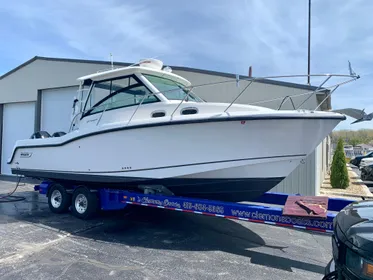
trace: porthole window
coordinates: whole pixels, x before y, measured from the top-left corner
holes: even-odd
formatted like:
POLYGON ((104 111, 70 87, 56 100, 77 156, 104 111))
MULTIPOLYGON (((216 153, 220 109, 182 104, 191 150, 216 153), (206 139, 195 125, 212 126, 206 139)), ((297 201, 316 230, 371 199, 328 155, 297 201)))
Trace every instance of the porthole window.
POLYGON ((199 111, 195 108, 183 108, 185 109, 181 110, 181 114, 184 115, 188 115, 197 114, 198 112, 199 111))
POLYGON ((159 111, 157 112, 153 112, 152 115, 153 118, 164 117, 166 115, 164 111, 159 111))

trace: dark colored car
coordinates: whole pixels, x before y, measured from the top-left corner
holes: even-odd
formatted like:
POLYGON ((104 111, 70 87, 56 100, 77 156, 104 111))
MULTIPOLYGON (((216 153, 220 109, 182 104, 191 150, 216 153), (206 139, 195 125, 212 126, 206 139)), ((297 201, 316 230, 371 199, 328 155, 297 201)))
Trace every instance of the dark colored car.
POLYGON ((367 165, 369 166, 364 166, 361 170, 361 180, 366 181, 373 181, 373 165, 367 165))
POLYGON ((325 270, 325 275, 323 279, 341 279, 345 280, 356 279, 373 279, 373 201, 366 200, 352 203, 339 212, 333 222, 334 230, 332 240, 333 258, 329 263, 325 270))
POLYGON ((360 163, 362 159, 367 158, 373 157, 373 151, 371 152, 368 153, 368 154, 361 156, 357 156, 354 158, 350 160, 350 163, 358 167, 359 167, 360 163))

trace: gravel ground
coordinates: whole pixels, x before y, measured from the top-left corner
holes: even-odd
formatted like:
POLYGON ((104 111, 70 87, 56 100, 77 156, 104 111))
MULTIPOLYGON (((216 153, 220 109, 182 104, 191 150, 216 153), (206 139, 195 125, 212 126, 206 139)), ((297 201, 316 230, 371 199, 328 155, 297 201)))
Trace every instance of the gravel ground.
MULTIPOLYGON (((373 193, 373 181, 363 181, 365 185, 369 188, 372 193, 373 193)), ((361 173, 359 169, 359 168, 352 166, 351 165, 352 170, 356 173, 359 178, 361 177, 361 173)))
POLYGON ((356 172, 357 169, 349 166, 348 169, 350 184, 348 188, 344 189, 337 189, 333 188, 330 184, 330 176, 326 174, 324 182, 320 190, 320 194, 322 195, 335 196, 346 196, 350 195, 354 196, 358 196, 373 197, 373 194, 372 194, 370 189, 369 188, 365 183, 361 181, 360 177, 360 173, 356 172))
MULTIPOLYGON (((33 191, 29 185, 23 185, 16 194, 24 196, 26 200, 13 203, 0 203, 0 279, 121 279, 272 279, 321 279, 326 265, 332 256, 330 236, 265 225, 158 209, 139 207, 130 212, 105 212, 93 220, 83 221, 68 214, 53 214, 49 211, 46 198, 33 191)), ((0 193, 4 193, 14 188, 14 183, 0 182, 0 193)))

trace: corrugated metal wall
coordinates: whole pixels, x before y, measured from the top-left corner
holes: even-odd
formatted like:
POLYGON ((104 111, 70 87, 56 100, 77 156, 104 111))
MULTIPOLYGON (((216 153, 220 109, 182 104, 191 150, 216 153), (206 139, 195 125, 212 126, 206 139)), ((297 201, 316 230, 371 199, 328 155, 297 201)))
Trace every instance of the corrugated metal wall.
POLYGON ((304 164, 299 165, 293 172, 274 188, 270 191, 275 192, 281 192, 294 194, 309 195, 315 195, 316 161, 316 153, 315 151, 308 156, 304 164))
POLYGON ((319 145, 312 154, 308 155, 306 162, 297 167, 288 177, 274 188, 270 191, 280 192, 293 193, 295 194, 298 193, 304 195, 319 195, 321 186, 328 171, 330 163, 330 138, 326 137, 319 145))
POLYGON ((330 156, 328 156, 328 151, 330 144, 330 140, 328 136, 319 145, 312 154, 309 155, 305 163, 300 165, 286 178, 279 184, 274 188, 270 191, 281 192, 305 195, 319 195, 321 186, 328 171, 329 166, 330 162, 330 156))

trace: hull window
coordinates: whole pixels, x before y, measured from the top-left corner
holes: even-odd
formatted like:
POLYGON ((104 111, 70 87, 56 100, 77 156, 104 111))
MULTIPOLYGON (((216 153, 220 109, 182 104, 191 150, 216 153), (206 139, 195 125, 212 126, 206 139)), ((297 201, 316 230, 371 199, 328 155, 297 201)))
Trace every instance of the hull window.
POLYGON ((152 115, 153 118, 164 117, 166 115, 164 111, 159 111, 161 112, 153 112, 152 115))
POLYGON ((186 108, 182 110, 181 113, 183 115, 188 115, 197 114, 197 112, 198 112, 196 108, 186 108))

